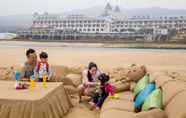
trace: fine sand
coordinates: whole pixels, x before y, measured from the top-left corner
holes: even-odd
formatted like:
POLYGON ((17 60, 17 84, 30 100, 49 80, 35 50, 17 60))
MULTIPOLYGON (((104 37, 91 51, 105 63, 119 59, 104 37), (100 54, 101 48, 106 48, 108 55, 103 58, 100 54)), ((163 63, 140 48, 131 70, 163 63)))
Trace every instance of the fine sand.
MULTIPOLYGON (((102 44, 74 44, 54 43, 24 42, 0 42, 0 67, 9 67, 13 65, 18 65, 22 64, 26 60, 25 53, 26 49, 31 48, 36 49, 38 53, 42 51, 48 52, 49 56, 49 63, 53 65, 77 66, 83 66, 87 65, 91 61, 96 62, 100 68, 111 69, 117 67, 127 66, 133 64, 145 65, 151 71, 165 71, 178 72, 182 74, 186 74, 186 50, 166 50, 146 49, 148 50, 142 49, 133 49, 111 48, 101 48, 102 44)), ((99 114, 94 111, 90 111, 87 103, 78 104, 77 99, 74 99, 75 106, 65 118, 88 118, 86 117, 93 118, 98 118, 99 114)))
POLYGON ((32 48, 36 49, 38 53, 42 51, 44 51, 48 52, 49 56, 49 60, 50 64, 56 65, 75 66, 86 65, 89 63, 88 62, 92 61, 96 62, 99 66, 99 67, 108 69, 111 68, 118 67, 127 66, 131 64, 135 64, 146 65, 148 68, 162 70, 160 69, 167 70, 186 70, 186 50, 170 50, 148 49, 133 49, 111 48, 99 48, 96 46, 101 46, 101 44, 68 44, 70 45, 63 43, 49 43, 29 42, 0 42, 0 67, 5 67, 9 66, 23 64, 26 59, 25 53, 26 49, 31 48, 32 48))

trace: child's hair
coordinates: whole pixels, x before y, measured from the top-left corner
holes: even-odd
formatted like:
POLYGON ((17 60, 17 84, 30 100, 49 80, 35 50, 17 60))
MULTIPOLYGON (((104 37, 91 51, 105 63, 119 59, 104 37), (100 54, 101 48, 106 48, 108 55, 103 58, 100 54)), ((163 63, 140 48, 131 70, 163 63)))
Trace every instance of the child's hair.
POLYGON ((102 73, 98 78, 99 81, 100 79, 101 85, 103 85, 110 80, 110 79, 109 75, 108 75, 104 73, 102 73))
POLYGON ((39 56, 40 56, 40 58, 48 59, 46 58, 48 58, 48 54, 45 52, 41 52, 39 56))

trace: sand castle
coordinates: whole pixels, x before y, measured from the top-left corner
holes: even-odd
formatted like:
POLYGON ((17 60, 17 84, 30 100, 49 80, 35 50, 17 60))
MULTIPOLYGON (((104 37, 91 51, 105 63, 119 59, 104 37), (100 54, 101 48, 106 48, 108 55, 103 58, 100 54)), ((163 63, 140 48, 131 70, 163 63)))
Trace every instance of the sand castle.
MULTIPOLYGON (((124 117, 129 118, 182 118, 186 117, 186 112, 185 110, 186 106, 186 102, 184 102, 186 97, 186 81, 183 80, 186 76, 182 74, 175 72, 164 71, 160 72, 151 72, 144 66, 139 66, 134 64, 126 68, 122 67, 114 68, 109 71, 105 69, 105 72, 109 74, 111 78, 110 83, 112 83, 115 88, 115 92, 118 93, 117 99, 106 99, 101 110, 99 118, 115 118, 113 117, 122 118, 124 117), (152 79, 151 81, 155 81, 157 87, 162 87, 163 99, 163 110, 159 109, 154 109, 147 112, 143 112, 137 113, 134 112, 133 97, 134 97, 132 91, 133 91, 137 81, 141 79, 145 74, 149 74, 152 79)), ((86 67, 77 67, 57 66, 52 66, 55 73, 56 79, 52 82, 63 82, 64 87, 67 92, 70 96, 76 96, 78 92, 77 87, 81 84, 82 80, 81 73, 86 67)), ((12 67, 8 68, 0 68, 0 79, 3 80, 10 81, 14 80, 14 71, 17 67, 12 67)))

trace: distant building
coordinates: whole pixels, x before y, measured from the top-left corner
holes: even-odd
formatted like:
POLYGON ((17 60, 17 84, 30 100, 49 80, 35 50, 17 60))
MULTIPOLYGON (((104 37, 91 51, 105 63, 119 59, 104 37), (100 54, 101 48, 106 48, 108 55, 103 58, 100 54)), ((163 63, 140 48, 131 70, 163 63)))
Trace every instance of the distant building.
MULTIPOLYGON (((127 15, 117 6, 114 8, 108 3, 105 8, 104 13, 98 17, 94 17, 86 16, 78 14, 67 15, 53 14, 49 14, 46 12, 43 14, 34 13, 33 17, 33 21, 32 25, 30 29, 30 34, 28 35, 32 35, 36 32, 40 32, 40 33, 52 31, 63 32, 69 32, 69 31, 78 33, 97 34, 113 34, 120 33, 120 35, 125 35, 126 33, 126 36, 131 35, 137 34, 144 35, 145 33, 146 32, 136 33, 136 32, 141 30, 142 29, 154 29, 154 34, 160 33, 163 34, 168 34, 168 29, 181 29, 186 28, 186 16, 160 16, 156 17, 152 16, 141 16, 127 17, 127 15)), ((22 31, 18 32, 21 36, 22 31)))

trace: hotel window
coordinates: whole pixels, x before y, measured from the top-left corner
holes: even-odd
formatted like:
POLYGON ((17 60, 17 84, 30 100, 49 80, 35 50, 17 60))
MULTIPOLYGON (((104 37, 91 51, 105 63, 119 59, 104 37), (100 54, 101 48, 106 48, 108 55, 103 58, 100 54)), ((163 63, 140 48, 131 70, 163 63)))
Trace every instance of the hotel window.
POLYGON ((92 29, 92 31, 95 31, 95 29, 92 29))
POLYGON ((96 29, 96 31, 99 31, 99 29, 96 29))

